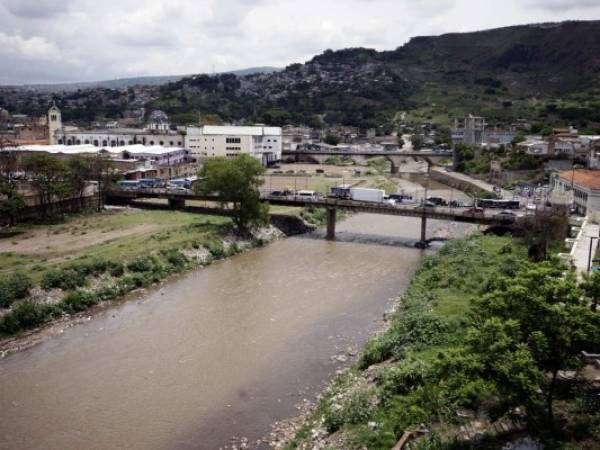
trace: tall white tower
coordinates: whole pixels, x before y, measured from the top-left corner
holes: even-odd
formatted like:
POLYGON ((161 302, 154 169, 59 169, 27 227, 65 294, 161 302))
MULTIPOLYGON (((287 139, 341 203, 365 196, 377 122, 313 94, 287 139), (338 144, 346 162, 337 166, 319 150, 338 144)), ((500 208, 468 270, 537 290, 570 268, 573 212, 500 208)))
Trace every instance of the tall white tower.
POLYGON ((48 111, 48 125, 49 141, 50 145, 56 145, 58 142, 58 132, 62 130, 62 125, 61 112, 54 102, 48 111))

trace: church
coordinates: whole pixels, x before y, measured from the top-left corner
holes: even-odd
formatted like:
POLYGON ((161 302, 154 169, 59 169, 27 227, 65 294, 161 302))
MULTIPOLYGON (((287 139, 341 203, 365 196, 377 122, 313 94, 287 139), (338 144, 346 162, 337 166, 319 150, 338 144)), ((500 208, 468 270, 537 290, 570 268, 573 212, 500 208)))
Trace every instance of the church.
POLYGON ((171 129, 167 116, 163 111, 155 110, 150 114, 145 128, 102 128, 82 130, 77 127, 63 125, 60 110, 54 103, 49 109, 47 117, 49 141, 50 145, 83 145, 88 144, 98 147, 115 147, 139 144, 147 146, 159 145, 166 147, 184 147, 184 133, 178 130, 171 129))

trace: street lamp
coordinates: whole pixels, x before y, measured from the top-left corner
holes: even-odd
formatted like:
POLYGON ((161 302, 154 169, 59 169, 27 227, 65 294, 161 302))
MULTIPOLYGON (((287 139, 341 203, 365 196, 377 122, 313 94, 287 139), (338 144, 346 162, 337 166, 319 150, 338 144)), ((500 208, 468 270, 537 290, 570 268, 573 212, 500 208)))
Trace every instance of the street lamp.
POLYGON ((588 270, 587 268, 588 274, 591 270, 592 254, 593 240, 596 240, 600 238, 598 237, 591 236, 590 239, 589 253, 588 260, 588 270))

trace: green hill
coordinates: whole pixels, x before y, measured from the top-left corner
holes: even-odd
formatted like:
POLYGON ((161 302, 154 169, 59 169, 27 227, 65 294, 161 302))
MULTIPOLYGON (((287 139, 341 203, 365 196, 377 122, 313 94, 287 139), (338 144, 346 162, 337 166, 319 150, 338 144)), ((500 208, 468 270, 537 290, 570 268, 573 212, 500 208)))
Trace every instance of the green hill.
POLYGON ((454 33, 438 36, 416 37, 395 50, 379 52, 371 49, 355 48, 334 51, 328 50, 303 64, 293 64, 280 72, 239 77, 231 75, 190 77, 162 87, 160 97, 152 105, 173 113, 197 112, 218 115, 224 120, 245 120, 281 124, 289 122, 320 123, 338 123, 368 127, 389 122, 399 110, 409 111, 409 117, 446 123, 454 117, 473 112, 486 116, 492 121, 507 121, 522 118, 560 123, 574 121, 584 126, 598 125, 600 118, 600 21, 570 22, 516 26, 469 33, 454 33))

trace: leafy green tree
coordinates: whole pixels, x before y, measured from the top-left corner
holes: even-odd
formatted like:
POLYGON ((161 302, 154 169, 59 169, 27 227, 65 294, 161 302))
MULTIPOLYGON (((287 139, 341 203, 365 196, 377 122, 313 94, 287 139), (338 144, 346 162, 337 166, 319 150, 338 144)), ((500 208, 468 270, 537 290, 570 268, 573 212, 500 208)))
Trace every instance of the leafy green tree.
POLYGON ((411 142, 414 150, 419 150, 423 147, 424 143, 424 139, 423 135, 417 134, 413 134, 411 137, 411 142))
POLYGON ((79 199, 81 205, 88 182, 92 180, 94 176, 94 172, 93 161, 89 158, 80 156, 76 156, 67 160, 68 176, 70 185, 73 192, 79 199))
POLYGON ((589 300, 591 304, 591 310, 596 311, 598 303, 600 302, 600 271, 594 271, 590 274, 584 274, 584 279, 581 285, 585 295, 589 300))
POLYGON ((72 191, 68 177, 68 170, 66 164, 62 161, 56 158, 46 154, 37 154, 28 157, 25 161, 24 167, 28 173, 31 183, 38 195, 43 216, 47 217, 51 203, 56 200, 64 200, 72 191))
POLYGON ((260 194, 258 189, 263 182, 261 175, 266 171, 261 163, 251 155, 241 154, 231 158, 218 157, 207 160, 198 175, 202 180, 199 184, 197 190, 205 192, 213 192, 219 195, 223 205, 231 204, 233 208, 233 220, 240 234, 246 234, 254 226, 262 225, 268 222, 268 205, 260 202, 260 194))
POLYGON ((15 184, 7 177, 3 175, 0 175, 0 216, 8 218, 9 225, 13 225, 16 221, 18 211, 26 206, 22 195, 18 192, 15 184))
POLYGON ((338 136, 331 134, 327 134, 324 139, 324 142, 329 145, 333 145, 334 146, 339 144, 340 140, 338 136))
POLYGON ((474 330, 470 331, 468 343, 484 364, 483 377, 495 381, 500 395, 500 411, 507 413, 518 407, 524 407, 530 422, 541 429, 554 426, 554 406, 558 373, 562 370, 576 370, 582 368, 581 351, 598 349, 600 334, 600 316, 587 308, 586 301, 572 274, 564 275, 564 268, 553 261, 525 267, 514 278, 502 277, 492 282, 490 292, 474 302, 473 308, 474 330))
POLYGON ((567 215, 562 213, 558 210, 553 208, 537 211, 534 216, 525 217, 515 224, 515 230, 516 234, 523 238, 528 248, 529 258, 533 261, 542 261, 548 258, 548 249, 551 243, 556 242, 562 242, 567 236, 569 227, 567 215))

